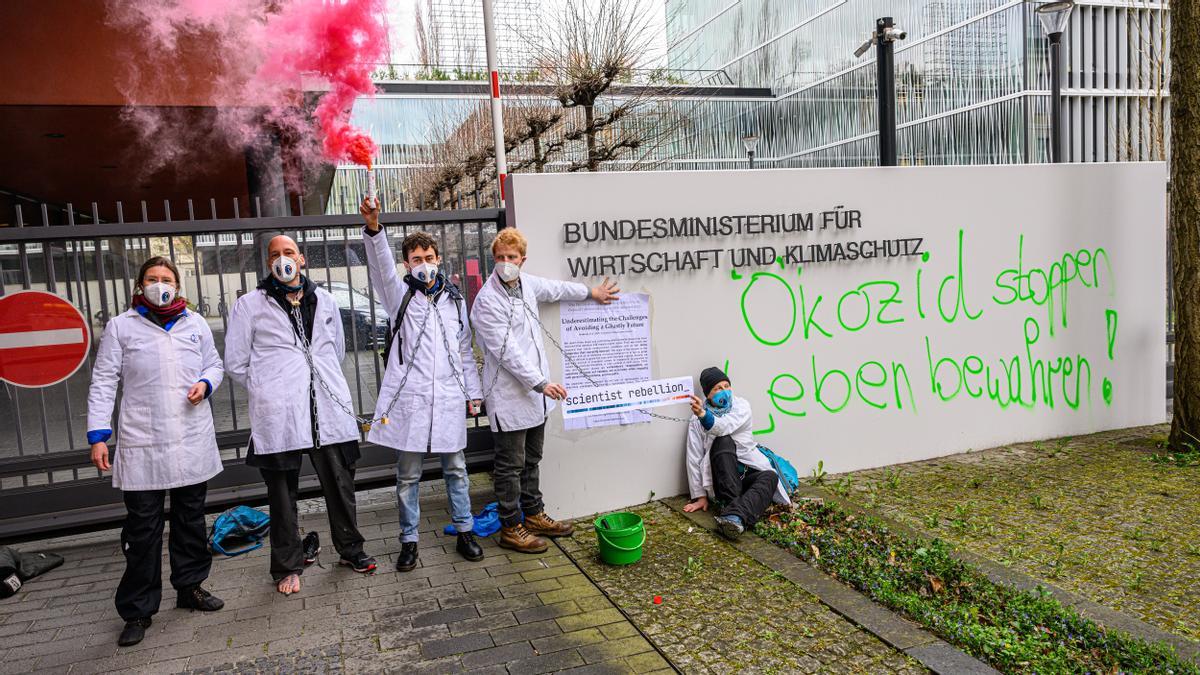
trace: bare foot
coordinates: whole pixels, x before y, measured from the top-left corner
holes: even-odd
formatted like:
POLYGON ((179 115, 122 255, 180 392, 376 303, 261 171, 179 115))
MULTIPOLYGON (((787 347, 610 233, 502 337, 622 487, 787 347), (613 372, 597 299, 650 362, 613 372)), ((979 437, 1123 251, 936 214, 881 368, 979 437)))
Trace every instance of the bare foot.
POLYGON ((277 587, 278 592, 285 595, 288 595, 299 592, 301 588, 300 579, 299 575, 295 574, 291 574, 278 582, 277 587))

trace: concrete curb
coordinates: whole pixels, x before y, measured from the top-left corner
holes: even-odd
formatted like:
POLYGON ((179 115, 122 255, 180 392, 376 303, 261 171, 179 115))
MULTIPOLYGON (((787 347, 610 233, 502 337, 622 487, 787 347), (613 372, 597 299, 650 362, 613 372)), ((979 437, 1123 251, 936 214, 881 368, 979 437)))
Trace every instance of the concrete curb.
MULTIPOLYGON (((1154 626, 1137 618, 1097 603, 1075 593, 1001 565, 987 558, 955 546, 951 552, 954 557, 974 565, 991 581, 1021 590, 1031 590, 1039 586, 1047 591, 1062 604, 1075 610, 1082 616, 1106 628, 1118 630, 1145 641, 1165 643, 1176 649, 1178 656, 1200 664, 1200 642, 1192 641, 1154 626)), ((901 535, 926 539, 936 536, 871 510, 840 498, 824 488, 808 485, 801 485, 796 495, 820 498, 856 515, 869 516, 879 520, 901 535)))
MULTIPOLYGON (((914 623, 895 613, 813 567, 790 553, 752 534, 745 534, 731 545, 760 563, 778 572, 804 590, 810 593, 836 613, 875 636, 888 645, 916 660, 934 673, 959 675, 994 674, 999 672, 914 623)), ((684 498, 675 497, 662 500, 664 504, 699 526, 711 531, 717 530, 711 515, 683 512, 684 498)))

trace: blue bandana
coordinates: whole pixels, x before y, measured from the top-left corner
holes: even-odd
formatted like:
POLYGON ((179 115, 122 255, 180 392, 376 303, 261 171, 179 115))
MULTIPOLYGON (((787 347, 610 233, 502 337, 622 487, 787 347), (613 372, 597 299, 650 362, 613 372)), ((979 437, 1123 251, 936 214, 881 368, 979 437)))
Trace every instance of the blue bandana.
POLYGON ((715 404, 711 401, 706 401, 707 408, 716 416, 723 416, 729 413, 732 408, 732 395, 730 394, 727 399, 728 401, 726 405, 722 407, 715 404))
POLYGON ((297 279, 299 283, 295 286, 289 286, 279 280, 272 275, 271 280, 277 287, 282 289, 288 293, 294 293, 304 289, 304 279, 302 275, 297 275, 297 279))

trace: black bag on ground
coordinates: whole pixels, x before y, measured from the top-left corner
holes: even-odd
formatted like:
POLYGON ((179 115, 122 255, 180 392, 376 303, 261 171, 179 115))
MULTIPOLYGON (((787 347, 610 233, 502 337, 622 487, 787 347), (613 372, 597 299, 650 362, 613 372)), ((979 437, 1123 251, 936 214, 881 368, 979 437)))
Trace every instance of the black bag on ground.
POLYGON ((64 560, 62 556, 51 553, 22 553, 9 547, 0 547, 0 598, 8 598, 18 592, 25 582, 63 564, 64 560))

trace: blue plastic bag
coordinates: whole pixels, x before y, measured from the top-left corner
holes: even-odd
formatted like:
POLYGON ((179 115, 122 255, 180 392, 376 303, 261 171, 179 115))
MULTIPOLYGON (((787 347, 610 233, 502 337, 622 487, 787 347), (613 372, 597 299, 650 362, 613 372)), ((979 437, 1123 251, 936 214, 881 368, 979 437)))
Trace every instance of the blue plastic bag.
MULTIPOLYGON (((500 528, 500 519, 498 513, 498 502, 487 503, 480 513, 474 516, 474 524, 473 531, 475 535, 482 537, 486 537, 497 532, 500 528)), ((454 525, 452 524, 445 526, 444 531, 445 535, 456 535, 458 532, 454 525)))
POLYGON ((243 505, 239 505, 220 514, 213 524, 209 543, 212 551, 231 557, 252 551, 262 547, 270 528, 270 516, 261 511, 243 505))
POLYGON ((785 487, 786 493, 790 496, 799 486, 799 478, 798 473, 794 467, 785 459, 764 446, 758 444, 758 448, 769 461, 773 469, 785 487))

